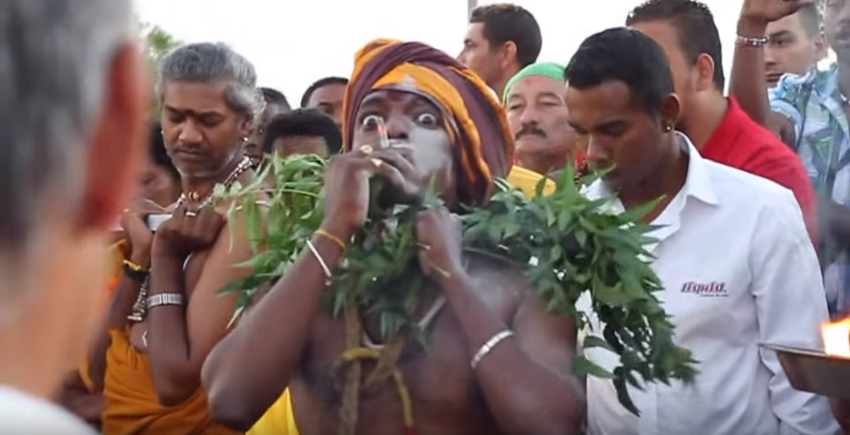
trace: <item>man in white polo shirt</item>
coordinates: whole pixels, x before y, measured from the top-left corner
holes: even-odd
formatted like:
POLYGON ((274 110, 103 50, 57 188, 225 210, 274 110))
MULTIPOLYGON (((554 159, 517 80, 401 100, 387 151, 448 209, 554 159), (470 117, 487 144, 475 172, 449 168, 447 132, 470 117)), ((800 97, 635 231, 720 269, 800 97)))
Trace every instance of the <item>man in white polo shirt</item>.
MULTIPOLYGON (((620 405, 612 381, 589 377, 587 384, 589 433, 611 435, 720 435, 835 434, 838 429, 826 399, 792 389, 773 352, 760 350, 759 343, 817 345, 820 323, 829 319, 816 256, 806 232, 801 212, 791 192, 770 181, 701 158, 689 139, 673 129, 680 110, 664 51, 648 37, 628 28, 606 30, 585 40, 565 71, 571 127, 588 143, 587 161, 593 169, 611 169, 606 177, 587 187, 586 195, 597 198, 616 195, 612 205, 622 211, 662 197, 645 220, 661 227, 653 232, 659 243, 651 247, 654 268, 666 288, 658 296, 675 323, 677 344, 692 350, 701 370, 693 386, 648 384, 644 391, 630 388, 630 394, 641 415, 636 417, 620 405)), ((605 350, 587 349, 586 356, 610 370, 617 365, 616 355, 605 350)))
POLYGON ((148 104, 142 78, 144 67, 136 43, 130 0, 4 0, 0 5, 0 161, 0 369, 0 434, 29 434, 81 435, 94 433, 85 424, 51 402, 65 374, 75 368, 98 321, 108 275, 107 243, 113 224, 135 186, 140 162, 146 148, 145 121, 148 104))

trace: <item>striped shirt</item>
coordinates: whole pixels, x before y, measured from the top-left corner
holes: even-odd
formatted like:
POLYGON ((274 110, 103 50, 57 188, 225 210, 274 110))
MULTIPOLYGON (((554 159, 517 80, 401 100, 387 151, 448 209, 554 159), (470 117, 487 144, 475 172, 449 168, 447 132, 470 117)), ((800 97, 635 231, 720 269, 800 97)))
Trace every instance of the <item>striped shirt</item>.
MULTIPOLYGON (((789 74, 784 76, 775 88, 768 91, 772 110, 786 116, 795 127, 795 148, 818 194, 850 209, 850 129, 844 109, 845 100, 838 89, 838 65, 833 65, 827 70, 813 70, 803 76, 789 74)), ((828 239, 823 237, 825 243, 823 255, 831 260, 824 273, 826 292, 831 313, 837 316, 850 311, 850 257, 843 246, 837 246, 828 239)))

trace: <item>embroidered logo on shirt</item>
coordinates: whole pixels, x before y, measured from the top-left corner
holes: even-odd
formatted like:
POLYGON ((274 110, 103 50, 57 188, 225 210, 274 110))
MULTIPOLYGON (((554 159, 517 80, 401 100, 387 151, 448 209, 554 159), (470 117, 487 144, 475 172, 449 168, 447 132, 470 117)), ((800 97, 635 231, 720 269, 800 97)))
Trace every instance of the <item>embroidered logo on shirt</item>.
POLYGON ((690 293, 705 297, 727 297, 728 293, 725 287, 725 283, 721 283, 715 282, 707 283, 687 282, 682 286, 681 291, 683 293, 690 293))

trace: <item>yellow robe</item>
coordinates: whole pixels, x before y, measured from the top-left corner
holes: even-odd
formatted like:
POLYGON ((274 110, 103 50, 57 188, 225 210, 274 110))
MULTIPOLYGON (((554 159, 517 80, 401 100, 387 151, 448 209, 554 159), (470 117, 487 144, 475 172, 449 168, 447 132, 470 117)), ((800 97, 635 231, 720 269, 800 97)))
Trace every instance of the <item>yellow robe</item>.
MULTIPOLYGON (((514 165, 506 178, 509 184, 520 189, 526 196, 530 198, 535 196, 536 188, 539 181, 543 176, 535 172, 514 165)), ((551 180, 547 179, 543 192, 545 194, 550 194, 555 191, 556 184, 551 180)))
MULTIPOLYGON (((247 435, 299 435, 295 420, 291 399, 287 389, 282 396, 278 399, 254 425, 247 435)), ((524 194, 530 197, 534 197, 538 182, 543 176, 527 169, 514 166, 506 179, 512 185, 522 190, 524 194)), ((552 180, 547 180, 544 190, 545 195, 554 192, 555 184, 552 180)))
POLYGON ((218 425, 212 424, 208 410, 206 392, 201 388, 187 401, 177 406, 165 407, 160 404, 153 384, 151 367, 148 355, 140 353, 129 343, 126 332, 120 331, 111 331, 112 344, 107 352, 107 367, 104 385, 104 394, 106 401, 105 411, 102 416, 103 435, 232 435, 237 433, 218 425))
MULTIPOLYGON (((123 262, 127 255, 130 245, 128 239, 122 239, 108 247, 109 255, 110 269, 111 273, 107 285, 107 291, 105 301, 105 308, 108 307, 123 275, 123 262)), ((90 375, 88 361, 85 354, 78 368, 81 379, 90 392, 95 390, 95 386, 90 375)))
POLYGON ((247 435, 300 435, 295 424, 295 419, 290 396, 288 389, 283 394, 266 412, 261 419, 257 421, 253 427, 248 431, 247 435))

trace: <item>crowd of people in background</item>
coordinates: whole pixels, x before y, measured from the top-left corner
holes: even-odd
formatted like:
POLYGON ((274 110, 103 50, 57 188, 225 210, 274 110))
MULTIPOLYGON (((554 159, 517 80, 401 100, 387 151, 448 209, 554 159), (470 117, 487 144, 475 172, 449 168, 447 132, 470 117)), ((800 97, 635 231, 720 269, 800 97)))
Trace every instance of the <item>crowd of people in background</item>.
POLYGON ((349 77, 317 78, 294 107, 282 92, 259 86, 253 63, 223 43, 203 42, 178 46, 158 64, 155 96, 160 112, 151 114, 129 0, 11 0, 2 5, 0 68, 3 149, 0 230, 0 428, 7 433, 253 435, 621 434, 828 435, 850 432, 850 402, 796 390, 766 342, 820 347, 820 325, 850 313, 850 0, 743 0, 730 76, 725 77, 720 35, 709 7, 697 0, 647 0, 635 6, 620 26, 588 36, 569 59, 538 60, 543 40, 535 16, 516 4, 491 4, 474 9, 457 56, 417 42, 382 39, 364 42, 349 77), (579 337, 604 331, 589 300, 577 301, 593 328, 579 330, 573 322, 549 314, 521 272, 493 260, 463 253, 454 213, 486 203, 498 178, 532 196, 539 185, 549 193, 564 170, 605 173, 581 192, 590 199, 609 198, 613 212, 626 212, 656 201, 643 220, 653 225, 650 263, 665 289, 658 296, 675 327, 676 343, 692 352, 700 370, 694 385, 648 383, 628 390, 641 415, 624 408, 612 379, 575 376, 572 359, 581 353, 611 371, 620 361, 609 348, 581 348, 579 337), (371 177, 383 177, 405 198, 422 194, 422 180, 439 177, 444 208, 417 215, 417 243, 428 284, 411 316, 432 334, 424 352, 394 341, 380 343, 377 320, 368 316, 332 318, 319 308, 334 269, 342 264, 353 235, 366 222, 371 177), (330 159, 325 179, 324 219, 297 260, 273 286, 254 296, 241 318, 233 322, 239 295, 219 291, 251 271, 243 265, 253 257, 251 229, 244 217, 224 218, 232 204, 214 198, 215 186, 251 185, 274 156, 315 155, 330 159), (378 359, 373 370, 364 362, 340 377, 339 356, 353 347, 378 359), (838 61, 824 67, 830 49, 838 61))

